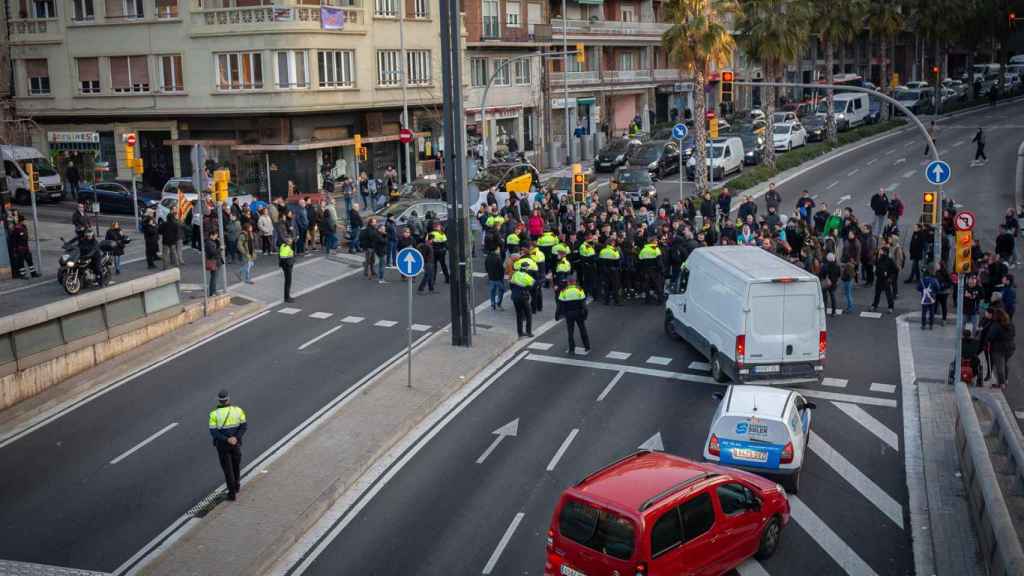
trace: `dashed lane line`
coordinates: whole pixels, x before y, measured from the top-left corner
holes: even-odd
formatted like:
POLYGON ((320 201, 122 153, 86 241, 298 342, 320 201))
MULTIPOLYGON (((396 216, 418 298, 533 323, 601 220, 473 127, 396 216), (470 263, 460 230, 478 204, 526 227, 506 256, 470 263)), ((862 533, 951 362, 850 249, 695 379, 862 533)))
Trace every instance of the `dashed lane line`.
POLYGON ((647 363, 656 365, 665 366, 669 364, 672 359, 668 357, 656 356, 650 356, 646 361, 647 363))
POLYGON ((874 157, 876 158, 873 158, 866 163, 867 166, 870 166, 877 162, 879 158, 878 157, 874 157))
POLYGON ((339 330, 343 327, 343 323, 336 326, 319 335, 299 346, 298 350, 301 351, 339 330))
POLYGON ((278 310, 278 312, 283 314, 290 315, 295 315, 302 310, 298 308, 289 307, 285 307, 278 310))
POLYGON ((953 145, 954 148, 962 145, 966 142, 963 140, 958 140, 960 141, 956 141, 953 145))
POLYGON ((811 431, 807 447, 832 468, 848 483, 891 520, 894 524, 903 530, 903 510, 901 505, 873 481, 817 435, 811 431))
POLYGON ((690 370, 705 371, 710 371, 710 364, 705 362, 695 361, 690 363, 688 367, 690 370))
POLYGON ((627 360, 631 355, 631 353, 616 351, 611 351, 606 354, 606 358, 616 360, 627 360))
POLYGON ((156 432, 133 447, 110 461, 109 464, 114 465, 122 461, 137 451, 141 449, 161 436, 178 426, 178 422, 173 422, 156 432))
POLYGON ((333 316, 333 313, 323 312, 315 312, 309 315, 310 318, 319 319, 327 319, 333 316))
POLYGON ((829 556, 851 576, 878 576, 874 570, 822 520, 796 496, 790 496, 789 500, 791 511, 791 516, 816 542, 829 556))
POLYGON ((626 372, 618 371, 609 383, 600 394, 597 398, 598 403, 599 402, 603 401, 619 381, 626 372))
POLYGON ((884 153, 887 155, 890 155, 897 151, 895 150, 897 149, 893 148, 888 150, 884 153))
POLYGON ((347 316, 340 321, 344 323, 355 324, 362 323, 365 319, 364 317, 352 316, 347 316))
POLYGON ((546 351, 553 347, 553 343, 541 342, 533 342, 528 345, 529 349, 537 350, 546 351))
POLYGON ((912 177, 916 172, 917 171, 911 170, 903 173, 901 176, 906 179, 912 177))
POLYGON ((373 326, 389 328, 394 326, 398 323, 395 321, 385 320, 381 320, 373 324, 375 325, 373 326))
POLYGON ((847 386, 848 380, 839 378, 825 377, 822 381, 822 385, 830 387, 839 388, 844 388, 847 386))
POLYGON ((871 312, 865 311, 860 313, 860 317, 867 318, 878 319, 882 317, 882 313, 878 312, 871 312))
POLYGON ((860 170, 855 168, 847 173, 848 178, 853 176, 859 172, 859 171, 860 170))
POLYGON ((412 324, 410 328, 412 331, 419 332, 425 332, 430 330, 430 326, 422 324, 412 324))
POLYGON ((579 428, 574 428, 569 433, 547 465, 546 470, 549 472, 553 471, 579 432, 579 428))
POLYGON ((750 558, 735 569, 740 576, 769 576, 769 574, 757 560, 750 558))
POLYGON ((840 183, 838 181, 834 181, 826 187, 826 191, 827 189, 828 191, 840 183))
POLYGON ((895 392, 896 386, 894 385, 878 383, 872 383, 869 389, 873 392, 884 393, 891 394, 895 392))
POLYGON ((893 450, 899 452, 899 440, 897 434, 858 405, 840 402, 832 402, 837 408, 888 445, 893 450))
POLYGON ((501 556, 522 520, 524 516, 524 512, 518 512, 515 516, 503 535, 487 562, 483 569, 482 574, 487 575, 491 574, 501 556))

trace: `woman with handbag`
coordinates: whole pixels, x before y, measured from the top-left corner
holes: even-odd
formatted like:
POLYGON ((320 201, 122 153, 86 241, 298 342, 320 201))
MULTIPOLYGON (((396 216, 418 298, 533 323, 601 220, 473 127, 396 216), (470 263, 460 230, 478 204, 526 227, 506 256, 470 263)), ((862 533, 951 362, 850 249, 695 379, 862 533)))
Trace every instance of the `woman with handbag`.
POLYGON ((223 261, 220 250, 220 246, 217 231, 213 229, 209 234, 204 244, 205 256, 205 268, 207 272, 209 280, 209 296, 216 295, 216 284, 217 272, 223 261))

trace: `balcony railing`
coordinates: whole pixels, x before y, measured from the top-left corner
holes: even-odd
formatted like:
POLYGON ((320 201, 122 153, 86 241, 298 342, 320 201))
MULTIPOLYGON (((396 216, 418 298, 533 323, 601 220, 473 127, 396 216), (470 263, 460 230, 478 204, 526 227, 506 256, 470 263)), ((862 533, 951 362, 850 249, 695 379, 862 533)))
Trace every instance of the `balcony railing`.
MULTIPOLYGON (((568 72, 568 85, 582 85, 600 83, 615 83, 648 82, 652 80, 652 74, 650 70, 607 70, 603 71, 568 72)), ((563 74, 559 72, 554 72, 549 75, 551 88, 556 89, 565 82, 563 74)), ((676 81, 679 77, 678 70, 660 70, 657 72, 672 72, 673 76, 659 79, 676 81)))
POLYGON ((562 36, 564 30, 567 35, 617 35, 640 36, 661 36, 672 24, 649 21, 628 21, 588 20, 567 20, 563 29, 563 23, 562 18, 552 17, 550 25, 553 36, 562 36))
POLYGON ((650 81, 652 77, 651 70, 607 70, 602 73, 603 80, 615 82, 650 81))
POLYGON ((675 81, 681 78, 680 70, 676 69, 654 69, 654 79, 660 81, 675 81))
MULTIPOLYGON (((200 29, 212 29, 231 28, 241 31, 274 30, 289 27, 303 29, 320 29, 320 6, 293 5, 289 6, 256 6, 210 9, 192 9, 193 23, 200 29)), ((361 31, 364 30, 364 14, 362 9, 346 7, 344 11, 345 15, 345 25, 343 31, 353 27, 361 31)))
MULTIPOLYGON (((601 81, 600 72, 596 71, 584 71, 568 72, 568 83, 572 85, 596 83, 601 81)), ((562 72, 551 73, 550 80, 553 87, 563 85, 566 80, 562 72)))
POLYGON ((12 19, 9 23, 10 42, 14 44, 27 43, 41 43, 60 42, 63 37, 59 18, 30 18, 28 19, 12 19))

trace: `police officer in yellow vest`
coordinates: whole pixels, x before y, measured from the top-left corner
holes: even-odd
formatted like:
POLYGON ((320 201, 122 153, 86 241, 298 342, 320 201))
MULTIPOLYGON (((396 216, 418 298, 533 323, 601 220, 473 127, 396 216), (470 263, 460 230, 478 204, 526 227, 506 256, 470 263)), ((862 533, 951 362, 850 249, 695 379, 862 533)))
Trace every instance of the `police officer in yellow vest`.
POLYGON ((535 277, 528 271, 536 266, 529 257, 512 256, 517 259, 513 262, 513 272, 510 279, 511 294, 516 314, 517 333, 519 337, 533 337, 532 328, 531 294, 536 283, 535 277))
POLYGON ((572 267, 568 259, 561 255, 556 255, 553 270, 554 289, 556 296, 565 287, 572 272, 572 267))
POLYGON ((585 351, 590 352, 590 342, 585 323, 587 317, 586 294, 582 289, 577 286, 575 279, 570 277, 566 285, 559 293, 557 298, 555 319, 559 320, 564 316, 568 334, 568 354, 575 354, 574 328, 578 326, 585 351))
POLYGON ((218 394, 218 407, 209 413, 209 430, 218 453, 219 462, 223 471, 229 500, 236 501, 236 495, 240 489, 240 471, 242 438, 247 430, 246 414, 241 407, 231 405, 229 395, 226 390, 221 390, 218 394))
POLYGON ((447 237, 440 222, 436 222, 432 225, 434 229, 429 233, 434 250, 435 260, 434 274, 436 279, 436 271, 439 266, 445 278, 445 284, 450 283, 450 275, 448 267, 446 254, 447 250, 447 237))
POLYGON ((596 272, 597 268, 596 264, 596 251, 593 245, 592 234, 588 232, 582 243, 580 243, 577 249, 578 258, 577 274, 579 283, 584 290, 592 296, 597 294, 596 285, 596 272))
MULTIPOLYGON (((552 249, 559 241, 556 235, 549 230, 545 230, 541 236, 535 242, 540 251, 543 255, 543 260, 553 263, 552 249)), ((543 265, 540 266, 545 275, 551 270, 543 265)))
POLYGON ((290 295, 294 258, 294 251, 292 247, 293 238, 287 237, 282 240, 279 249, 279 265, 282 270, 284 277, 284 302, 294 302, 290 295))
POLYGON ((598 255, 599 267, 602 283, 602 291, 604 304, 608 306, 613 298, 616 305, 621 305, 621 253, 618 248, 616 239, 612 236, 608 242, 600 251, 598 255))
POLYGON ((645 303, 650 303, 652 299, 659 304, 662 300, 663 294, 663 276, 661 270, 661 251, 655 238, 648 240, 639 253, 638 257, 644 295, 645 303))
POLYGON ((547 271, 546 264, 547 260, 544 253, 538 248, 534 246, 532 248, 529 244, 523 249, 527 251, 527 256, 536 264, 536 268, 533 273, 536 281, 532 289, 531 306, 534 313, 543 311, 543 298, 542 287, 546 282, 546 277, 547 271))
POLYGON ((509 255, 518 254, 522 240, 523 226, 521 223, 515 226, 514 230, 507 235, 504 242, 503 261, 506 254, 509 255))

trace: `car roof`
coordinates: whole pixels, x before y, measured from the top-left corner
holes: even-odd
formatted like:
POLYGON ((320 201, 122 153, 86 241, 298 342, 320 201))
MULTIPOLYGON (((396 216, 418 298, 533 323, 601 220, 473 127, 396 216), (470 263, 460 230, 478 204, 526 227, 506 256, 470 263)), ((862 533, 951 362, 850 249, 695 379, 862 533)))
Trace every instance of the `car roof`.
POLYGON ((704 464, 661 452, 640 451, 597 471, 580 481, 571 491, 577 496, 630 512, 640 512, 652 506, 658 501, 690 485, 716 473, 717 469, 704 464))
POLYGON ((754 416, 769 418, 782 418, 789 400, 793 392, 787 389, 767 386, 751 385, 736 386, 732 385, 723 400, 726 404, 723 414, 733 415, 754 416))

